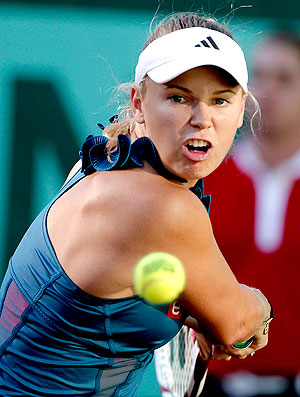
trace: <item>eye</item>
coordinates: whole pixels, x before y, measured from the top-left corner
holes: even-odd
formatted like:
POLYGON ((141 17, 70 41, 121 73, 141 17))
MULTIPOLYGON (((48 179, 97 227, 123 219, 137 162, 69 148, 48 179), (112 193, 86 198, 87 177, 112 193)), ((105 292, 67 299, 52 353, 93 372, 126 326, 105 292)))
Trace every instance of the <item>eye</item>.
POLYGON ((183 96, 179 95, 171 95, 169 98, 174 102, 178 103, 182 103, 186 102, 186 100, 183 96))
POLYGON ((216 98, 215 101, 216 105, 222 106, 226 104, 227 103, 229 103, 229 101, 223 98, 216 98))

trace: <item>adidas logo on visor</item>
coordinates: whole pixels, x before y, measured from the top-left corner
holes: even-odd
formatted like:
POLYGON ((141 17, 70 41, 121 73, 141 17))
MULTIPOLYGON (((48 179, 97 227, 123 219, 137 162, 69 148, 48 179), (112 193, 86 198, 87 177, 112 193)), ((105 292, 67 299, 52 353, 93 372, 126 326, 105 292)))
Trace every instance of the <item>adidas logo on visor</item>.
POLYGON ((200 43, 196 44, 195 47, 203 47, 210 48, 214 47, 212 48, 219 50, 219 48, 215 42, 212 38, 212 37, 209 36, 205 39, 207 39, 207 41, 205 40, 201 40, 200 43))

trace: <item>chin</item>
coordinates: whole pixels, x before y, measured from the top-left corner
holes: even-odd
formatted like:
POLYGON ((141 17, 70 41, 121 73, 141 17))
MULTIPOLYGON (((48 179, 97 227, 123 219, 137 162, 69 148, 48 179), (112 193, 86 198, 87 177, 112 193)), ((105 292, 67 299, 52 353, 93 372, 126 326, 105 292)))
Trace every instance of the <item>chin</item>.
POLYGON ((193 179, 196 180, 203 179, 212 173, 217 167, 218 166, 213 167, 209 166, 210 167, 201 167, 201 171, 200 169, 199 172, 195 172, 191 175, 190 175, 192 180, 193 179))

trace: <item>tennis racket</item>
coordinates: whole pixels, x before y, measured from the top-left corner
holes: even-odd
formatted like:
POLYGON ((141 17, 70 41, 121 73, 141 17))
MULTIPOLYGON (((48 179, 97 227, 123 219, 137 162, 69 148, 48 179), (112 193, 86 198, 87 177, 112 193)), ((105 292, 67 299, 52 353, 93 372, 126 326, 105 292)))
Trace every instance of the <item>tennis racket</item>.
POLYGON ((157 379, 161 390, 162 396, 167 397, 196 397, 200 395, 204 386, 205 381, 208 369, 209 359, 204 361, 200 358, 198 345, 194 331, 190 328, 183 326, 177 335, 168 343, 155 351, 155 367, 157 379))
MULTIPOLYGON (((155 351, 155 369, 158 382, 163 397, 198 397, 201 393, 203 389, 207 375, 210 358, 204 360, 200 357, 198 344, 193 329, 183 326, 177 335, 168 343, 155 351)), ((243 349, 249 347, 253 341, 253 337, 248 340, 232 346, 237 349, 243 349)))

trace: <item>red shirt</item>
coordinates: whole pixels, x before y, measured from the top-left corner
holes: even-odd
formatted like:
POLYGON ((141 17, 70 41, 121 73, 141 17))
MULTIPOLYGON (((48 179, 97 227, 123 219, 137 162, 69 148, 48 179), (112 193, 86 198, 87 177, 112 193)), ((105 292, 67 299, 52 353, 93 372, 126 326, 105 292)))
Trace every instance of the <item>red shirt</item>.
POLYGON ((289 166, 285 165, 283 176, 277 176, 279 183, 274 185, 279 190, 273 189, 273 194, 259 195, 260 184, 265 180, 261 177, 266 171, 257 159, 257 153, 252 159, 253 149, 245 143, 235 156, 228 159, 212 174, 205 179, 205 193, 212 195, 210 215, 216 239, 222 252, 240 283, 259 288, 271 302, 274 309, 275 319, 270 325, 269 345, 253 357, 242 360, 233 359, 229 362, 221 361, 212 361, 210 372, 217 376, 236 370, 249 370, 256 373, 291 375, 300 372, 300 213, 300 156, 300 152, 289 162, 289 166), (281 213, 281 220, 273 224, 272 211, 268 219, 264 220, 264 232, 257 213, 263 214, 262 209, 273 208, 271 200, 276 201, 277 193, 280 199, 273 216, 277 216, 280 208, 281 213), (264 243, 260 240, 270 222, 270 233, 274 234, 274 225, 277 225, 273 247, 264 249, 264 243), (282 185, 286 187, 282 196, 282 185), (256 201, 260 196, 260 203, 256 201), (251 162, 247 160, 248 154, 251 162))

